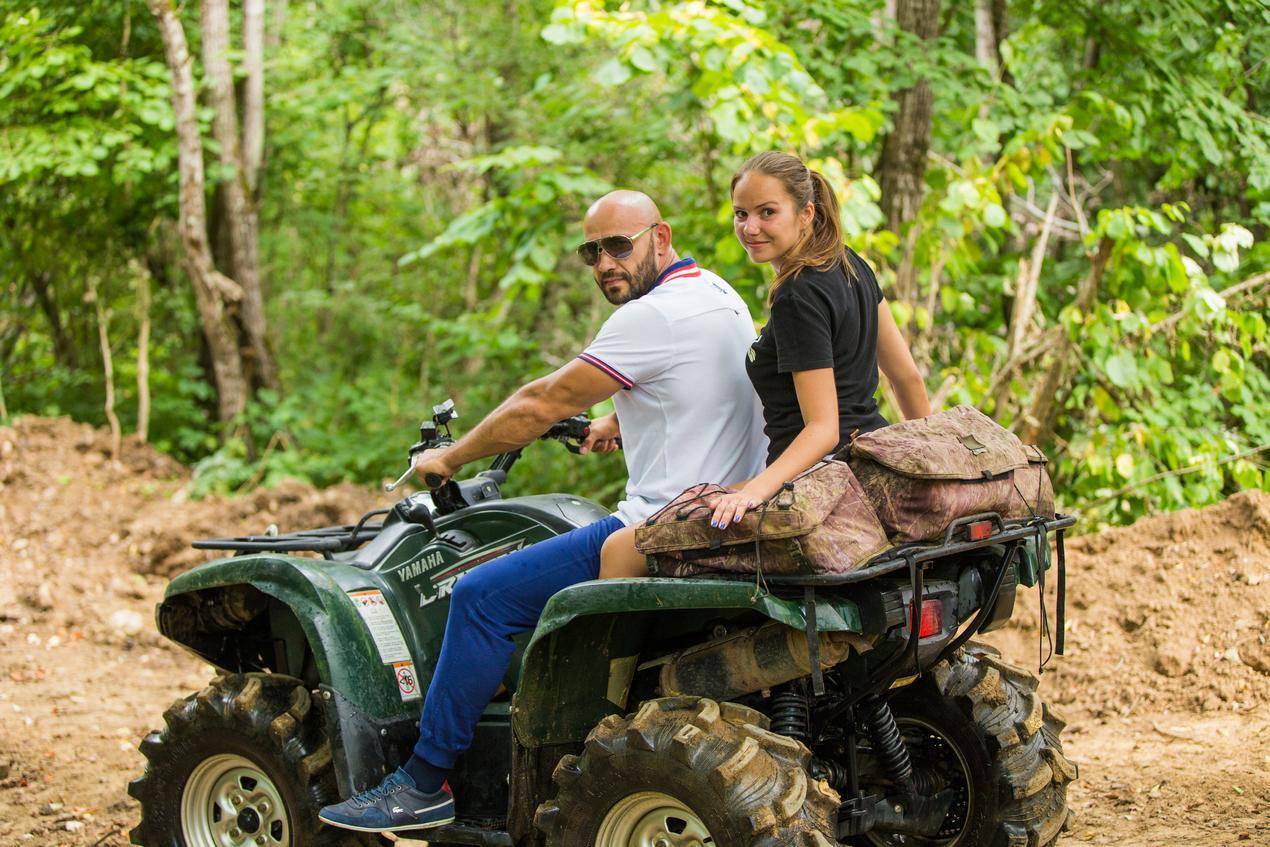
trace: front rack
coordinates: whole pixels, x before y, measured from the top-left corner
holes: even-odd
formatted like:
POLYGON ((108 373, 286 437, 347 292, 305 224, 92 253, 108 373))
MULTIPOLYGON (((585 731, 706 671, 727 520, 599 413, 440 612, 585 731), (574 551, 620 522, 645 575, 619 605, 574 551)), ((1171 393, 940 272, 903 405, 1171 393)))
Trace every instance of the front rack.
POLYGON ((389 513, 390 509, 380 509, 365 513, 357 524, 335 526, 275 535, 254 535, 237 537, 202 539, 191 542, 195 549, 228 550, 240 553, 267 552, 319 552, 325 555, 352 550, 375 537, 382 529, 383 523, 368 523, 368 518, 389 513))

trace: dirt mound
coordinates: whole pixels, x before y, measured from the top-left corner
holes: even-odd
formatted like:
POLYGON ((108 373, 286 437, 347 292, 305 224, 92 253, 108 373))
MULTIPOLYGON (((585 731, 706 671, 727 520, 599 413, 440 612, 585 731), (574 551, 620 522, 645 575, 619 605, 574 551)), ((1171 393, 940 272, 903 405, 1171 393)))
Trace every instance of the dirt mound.
MULTIPOLYGON (((1056 701, 1096 716, 1126 716, 1146 709, 1200 712, 1245 711, 1270 702, 1270 493, 1247 490, 1211 507, 1146 518, 1134 524, 1072 539, 1069 543, 1067 656, 1055 659, 1043 679, 1056 701)), ((1021 662, 1037 663, 1037 592, 1030 591, 1008 628, 990 638, 1021 662)), ((1052 582, 1048 610, 1053 614, 1052 582)))
POLYGON ((347 483, 319 491, 295 480, 288 480, 273 488, 258 490, 247 495, 233 498, 215 497, 193 502, 178 496, 165 503, 157 504, 128 525, 125 535, 132 542, 130 548, 136 557, 134 567, 140 573, 170 576, 204 561, 226 555, 222 552, 196 550, 189 546, 195 539, 264 533, 272 525, 282 532, 354 522, 374 505, 372 492, 347 483))
POLYGON ((189 547, 196 538, 263 533, 272 524, 285 531, 351 522, 378 504, 374 491, 347 483, 321 490, 295 480, 237 497, 210 497, 196 502, 188 498, 189 471, 169 457, 132 437, 124 438, 119 461, 111 461, 109 433, 65 418, 18 418, 10 428, 0 428, 0 527, 21 536, 24 524, 51 524, 53 548, 73 537, 81 548, 122 553, 134 572, 169 576, 217 555, 189 547))

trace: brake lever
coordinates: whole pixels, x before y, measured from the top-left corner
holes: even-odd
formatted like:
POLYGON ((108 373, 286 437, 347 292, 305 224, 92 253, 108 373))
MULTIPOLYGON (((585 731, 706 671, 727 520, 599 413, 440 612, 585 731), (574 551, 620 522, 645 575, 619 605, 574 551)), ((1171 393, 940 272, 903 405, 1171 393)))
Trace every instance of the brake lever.
POLYGON ((386 483, 383 489, 387 492, 391 492, 405 483, 414 471, 413 462, 402 475, 392 483, 386 483))

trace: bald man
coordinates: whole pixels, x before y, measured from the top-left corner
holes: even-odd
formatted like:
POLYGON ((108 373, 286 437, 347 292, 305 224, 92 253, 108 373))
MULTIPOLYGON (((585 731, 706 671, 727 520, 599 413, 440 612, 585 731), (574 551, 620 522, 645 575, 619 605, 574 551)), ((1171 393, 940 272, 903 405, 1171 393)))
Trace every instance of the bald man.
POLYGON ((614 191, 595 202, 586 213, 579 255, 590 266, 601 293, 617 307, 582 354, 555 372, 523 386, 454 445, 420 454, 414 467, 421 478, 430 472, 449 479, 466 463, 526 446, 554 424, 612 397, 616 413, 594 421, 583 452, 613 450, 620 434, 629 475, 625 495, 614 515, 474 568, 454 585, 443 646, 420 719, 420 735, 410 760, 375 788, 321 811, 320 818, 331 825, 364 831, 403 831, 439 826, 453 819, 454 805, 445 780, 459 755, 469 746, 478 720, 508 669, 516 634, 533 629, 548 599, 563 587, 598 578, 602 545, 616 531, 644 520, 688 487, 703 481, 730 483, 750 479, 763 469, 766 445, 759 402, 746 375, 743 362, 756 333, 746 305, 726 281, 675 252, 670 228, 649 196, 633 191, 614 191))

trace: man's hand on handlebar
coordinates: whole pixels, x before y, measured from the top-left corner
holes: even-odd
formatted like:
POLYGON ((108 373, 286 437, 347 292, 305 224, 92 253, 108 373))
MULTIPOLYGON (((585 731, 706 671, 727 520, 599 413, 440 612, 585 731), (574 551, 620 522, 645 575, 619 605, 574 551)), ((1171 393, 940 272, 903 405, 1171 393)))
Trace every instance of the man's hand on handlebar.
POLYGON ((614 413, 591 421, 588 435, 581 443, 579 452, 583 454, 592 453, 610 453, 619 449, 620 430, 616 414, 614 413))
POLYGON ((451 467, 445 458, 448 451, 445 447, 424 450, 414 455, 413 460, 414 470, 419 479, 423 481, 426 487, 430 489, 437 489, 458 472, 459 467, 451 467))

